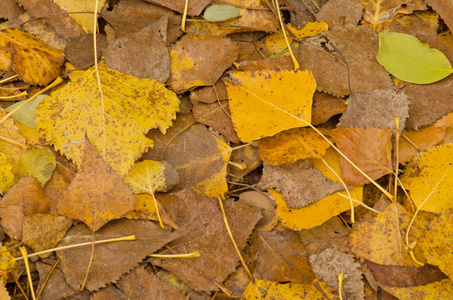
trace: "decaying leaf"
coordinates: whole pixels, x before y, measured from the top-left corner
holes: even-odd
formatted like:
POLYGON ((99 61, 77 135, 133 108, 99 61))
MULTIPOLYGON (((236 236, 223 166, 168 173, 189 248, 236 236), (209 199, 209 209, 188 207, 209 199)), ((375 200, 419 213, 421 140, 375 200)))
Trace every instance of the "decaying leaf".
POLYGON ((299 208, 304 207, 321 199, 331 194, 344 189, 343 185, 333 181, 323 175, 318 169, 314 168, 310 161, 307 159, 291 163, 274 166, 272 165, 264 164, 263 175, 258 185, 259 189, 274 189, 278 192, 282 193, 282 196, 285 201, 288 208, 299 208))
POLYGON ((206 35, 202 35, 188 34, 172 46, 170 52, 170 63, 171 72, 170 77, 167 82, 168 87, 178 94, 200 86, 206 86, 214 84, 221 76, 225 70, 231 66, 238 56, 236 43, 227 38, 214 37, 206 35))
POLYGON ((255 72, 230 72, 230 79, 225 79, 230 100, 230 109, 232 113, 232 118, 236 131, 243 142, 250 142, 266 136, 270 136, 287 129, 307 126, 311 121, 311 108, 313 95, 316 87, 316 83, 311 73, 306 71, 282 71, 280 72, 263 70, 255 72))
MULTIPOLYGON (((66 278, 68 284, 75 290, 79 290, 83 282, 86 275, 89 264, 90 268, 89 276, 85 286, 90 291, 96 291, 110 283, 115 282, 124 274, 128 272, 146 257, 162 247, 166 244, 180 235, 180 233, 172 233, 168 227, 164 229, 155 224, 151 221, 143 220, 126 220, 122 219, 109 224, 95 233, 94 240, 99 240, 115 238, 132 235, 135 235, 136 240, 110 243, 105 243, 95 246, 94 257, 90 265, 91 252, 91 247, 78 247, 56 252, 61 260, 60 266, 66 278), (121 252, 121 258, 117 257, 121 252)), ((92 230, 83 224, 81 224, 71 228, 59 246, 71 245, 86 242, 90 242, 94 239, 92 230)))
MULTIPOLYGON (((90 67, 95 63, 94 56, 94 43, 93 34, 84 34, 77 38, 69 39, 66 45, 65 50, 65 56, 68 61, 78 69, 82 69, 84 70, 90 67)), ((99 61, 102 57, 104 51, 108 44, 106 36, 102 34, 96 34, 96 42, 97 58, 99 61)))
POLYGON ((21 158, 18 174, 17 173, 18 178, 28 176, 32 176, 36 178, 41 184, 44 187, 47 182, 51 177, 56 167, 56 160, 55 156, 49 148, 45 148, 29 147, 21 158))
POLYGON ((2 153, 0 151, 0 192, 3 196, 5 193, 10 187, 14 185, 14 176, 11 171, 12 167, 11 166, 8 162, 6 156, 2 153))
POLYGON ((30 176, 21 178, 18 183, 11 188, 9 190, 0 202, 0 212, 1 224, 5 232, 13 239, 22 239, 23 222, 25 217, 38 213, 49 213, 49 201, 45 195, 39 182, 33 177, 30 176))
POLYGON ((315 92, 313 99, 312 118, 312 124, 317 125, 321 124, 329 120, 332 116, 343 113, 347 109, 347 105, 345 100, 341 98, 322 92, 315 92))
POLYGON ((70 218, 80 220, 89 226, 91 230, 96 231, 108 222, 121 217, 127 212, 133 209, 136 200, 134 195, 124 181, 106 165, 89 140, 87 140, 85 150, 85 155, 81 166, 77 174, 58 202, 57 208, 59 213, 70 218))
POLYGON ((360 0, 364 6, 365 10, 363 18, 374 26, 378 25, 400 13, 412 13, 415 9, 422 10, 427 8, 423 1, 411 0, 360 0))
MULTIPOLYGON (((331 131, 330 134, 340 151, 344 154, 358 167, 372 179, 374 180, 392 172, 391 157, 391 151, 392 147, 391 140, 391 131, 387 129, 367 128, 369 129, 351 128, 340 128, 331 131)), ((369 180, 364 177, 361 173, 341 156, 340 161, 343 176, 347 182, 355 186, 360 186, 369 183, 369 180)))
MULTIPOLYGON (((0 32, 0 46, 7 49, 11 46, 13 47, 15 52, 14 69, 23 80, 32 84, 46 85, 56 78, 60 73, 60 67, 63 62, 63 52, 52 48, 46 45, 45 43, 33 36, 17 29, 7 29, 0 32)), ((0 51, 0 56, 3 54, 0 51)))
POLYGON ((453 27, 453 18, 451 13, 453 9, 453 6, 451 2, 447 0, 427 0, 426 3, 434 9, 439 14, 450 29, 450 31, 453 27))
POLYGON ((98 85, 96 68, 92 67, 75 78, 64 87, 54 92, 40 104, 36 113, 37 117, 36 122, 38 128, 55 147, 59 151, 72 160, 80 167, 85 146, 85 133, 99 152, 104 161, 116 172, 121 176, 125 175, 134 162, 148 147, 152 146, 152 141, 144 136, 150 128, 158 127, 163 133, 170 126, 178 108, 179 100, 174 93, 166 89, 162 84, 150 79, 140 79, 120 73, 99 64, 99 70, 100 86, 98 85))
POLYGON ((363 6, 360 2, 352 0, 331 0, 324 5, 323 5, 319 11, 316 15, 316 19, 319 21, 324 21, 328 24, 329 28, 333 28, 336 25, 342 24, 341 19, 343 19, 343 25, 348 23, 356 25, 362 16, 363 6))
POLYGON ((444 209, 451 207, 453 206, 451 192, 453 188, 453 170, 452 166, 453 156, 453 144, 446 144, 431 149, 426 152, 422 153, 420 158, 416 158, 407 165, 406 170, 400 178, 401 182, 405 189, 410 191, 411 198, 419 209, 436 213, 440 213, 444 209))
MULTIPOLYGON (((74 13, 70 15, 72 19, 74 19, 82 28, 86 33, 91 33, 94 31, 93 26, 93 15, 95 8, 93 3, 89 0, 51 0, 60 6, 64 10, 68 12, 77 12, 79 13, 74 13)), ((100 13, 103 7, 107 5, 105 0, 100 0, 97 6, 97 13, 100 13)))
POLYGON ((272 137, 265 138, 260 141, 259 150, 260 158, 267 164, 277 165, 294 162, 301 159, 323 157, 330 146, 320 135, 310 128, 295 128, 279 133, 272 137))

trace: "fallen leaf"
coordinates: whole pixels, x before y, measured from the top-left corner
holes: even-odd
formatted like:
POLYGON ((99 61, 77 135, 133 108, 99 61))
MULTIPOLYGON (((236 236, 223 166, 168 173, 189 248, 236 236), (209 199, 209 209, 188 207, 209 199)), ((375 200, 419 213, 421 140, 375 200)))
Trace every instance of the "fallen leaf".
MULTIPOLYGON (((8 273, 12 273, 16 267, 16 263, 15 259, 7 249, 5 246, 0 246, 0 277, 1 281, 0 282, 0 286, 4 288, 4 285, 7 281, 8 277, 8 273)), ((3 292, 0 287, 0 295, 0 296, 4 296, 1 293, 3 292)), ((6 293, 6 288, 5 291, 6 293)))
POLYGON ((376 61, 376 56, 379 46, 379 39, 377 34, 373 29, 362 26, 355 26, 351 24, 344 24, 346 25, 337 26, 326 32, 321 34, 322 37, 315 37, 304 40, 310 44, 302 43, 299 48, 299 55, 298 60, 302 69, 306 69, 312 72, 317 84, 317 91, 323 91, 338 96, 342 97, 349 94, 348 70, 343 60, 349 65, 350 85, 353 93, 365 93, 377 89, 391 88, 393 85, 386 70, 376 61), (332 41, 342 56, 341 58, 333 48, 330 53, 321 46, 327 44, 332 41))
MULTIPOLYGON (((330 134, 334 140, 339 150, 345 155, 358 167, 372 179, 375 180, 387 174, 392 173, 391 154, 392 145, 391 140, 391 131, 387 129, 367 128, 369 129, 353 128, 339 128, 331 131, 330 134)), ((348 183, 357 186, 361 186, 370 182, 342 156, 340 162, 343 176, 348 183)))
POLYGON ((313 99, 312 118, 312 125, 318 125, 324 123, 329 120, 332 116, 343 113, 347 109, 347 105, 345 101, 341 98, 322 92, 315 92, 313 99))
POLYGON ((21 158, 19 169, 17 176, 19 178, 28 176, 32 176, 38 180, 41 184, 43 188, 50 178, 51 178, 52 174, 56 167, 56 160, 55 156, 49 148, 38 148, 33 146, 27 149, 27 150, 21 158))
MULTIPOLYGON (((93 34, 84 34, 77 38, 73 38, 68 40, 66 46, 64 50, 66 59, 78 69, 86 69, 92 66, 95 62, 94 55, 94 51, 93 47, 94 45, 93 34)), ((105 35, 101 34, 96 34, 96 40, 97 60, 100 60, 108 43, 105 35)))
POLYGON ((200 87, 190 92, 190 96, 191 100, 200 102, 205 103, 213 103, 217 101, 226 100, 228 99, 228 96, 225 84, 222 79, 218 79, 214 85, 215 86, 210 86, 200 87))
POLYGON ((439 81, 452 73, 453 69, 449 61, 444 54, 436 49, 429 48, 429 46, 420 42, 416 37, 409 35, 400 33, 390 32, 386 33, 382 32, 378 34, 380 38, 379 52, 376 57, 379 63, 386 68, 386 70, 399 79, 407 82, 419 84, 427 84, 439 81))
MULTIPOLYGON (((411 266, 420 267, 411 257, 408 248, 404 246, 404 238, 413 214, 409 212, 401 205, 397 204, 397 212, 395 212, 395 205, 391 204, 382 212, 372 219, 363 221, 355 226, 349 238, 349 242, 352 250, 357 256, 382 265, 411 266), (398 215, 398 220, 396 220, 396 215, 398 215)), ((409 237, 411 241, 422 231, 423 225, 427 222, 417 217, 412 225, 409 237)), ((418 261, 423 261, 417 248, 415 252, 418 261)))
POLYGON ((291 163, 276 166, 264 164, 263 175, 258 185, 259 189, 274 189, 281 194, 288 208, 299 208, 304 207, 321 199, 329 195, 344 189, 343 185, 333 181, 323 175, 319 170, 314 167, 310 161, 306 159, 291 163))
POLYGON ((325 283, 321 283, 322 287, 321 291, 313 284, 282 283, 281 283, 257 279, 254 285, 251 281, 242 297, 246 300, 265 299, 296 299, 301 297, 301 295, 306 298, 314 300, 329 299, 340 299, 335 294, 334 289, 327 287, 325 283), (261 295, 257 295, 256 290, 260 291, 261 295))
POLYGON ((362 17, 363 6, 360 2, 351 0, 331 0, 322 6, 316 15, 316 19, 319 21, 324 21, 328 24, 329 28, 333 28, 336 25, 341 25, 341 19, 343 19, 345 24, 349 23, 355 25, 362 17))
POLYGON ((100 87, 98 84, 95 66, 72 79, 65 87, 55 91, 41 103, 36 112, 37 117, 36 122, 38 128, 56 148, 80 167, 85 146, 85 133, 108 165, 121 176, 125 175, 134 162, 148 147, 152 146, 152 141, 144 136, 150 128, 158 127, 163 133, 171 125, 178 109, 179 100, 174 93, 166 89, 162 84, 150 79, 140 79, 120 73, 99 64, 100 87))
POLYGON ((250 206, 254 207, 260 211, 263 216, 260 221, 256 224, 255 229, 258 231, 269 231, 273 229, 277 224, 279 220, 275 207, 276 206, 272 198, 267 194, 262 192, 254 191, 248 191, 240 194, 238 201, 250 206))
POLYGON ((170 48, 170 76, 166 84, 170 89, 179 94, 201 86, 213 85, 221 76, 225 70, 231 66, 234 61, 238 58, 238 50, 236 44, 228 38, 215 37, 204 35, 187 34, 170 48))
MULTIPOLYGON (((219 289, 211 280, 221 283, 235 270, 239 260, 232 243, 227 233, 217 199, 210 198, 196 194, 189 190, 184 190, 175 194, 178 200, 172 210, 178 216, 174 220, 180 227, 188 232, 186 236, 177 239, 168 245, 177 253, 188 253, 197 250, 200 254, 199 258, 191 259, 190 262, 196 269, 182 260, 178 260, 171 258, 153 258, 151 262, 173 273, 190 287, 198 291, 208 292, 219 289)), ((240 250, 244 247, 249 236, 255 225, 261 217, 261 213, 249 206, 227 199, 224 203, 226 213, 231 231, 240 250)), ((172 253, 167 250, 163 254, 172 253)))
POLYGON ((451 2, 447 0, 437 0, 435 1, 431 0, 427 0, 426 3, 436 11, 442 18, 446 24, 450 29, 450 31, 453 27, 453 18, 451 14, 453 9, 453 6, 451 2))
POLYGON ((258 148, 252 144, 248 144, 241 148, 236 149, 232 152, 228 169, 229 180, 233 182, 238 182, 242 180, 244 176, 248 174, 263 164, 260 158, 259 159, 258 148))
POLYGON ((12 19, 18 16, 22 13, 22 10, 15 0, 4 0, 0 5, 1 9, 0 10, 0 17, 6 19, 12 19))
POLYGON ((33 36, 17 29, 7 29, 0 32, 0 47, 8 48, 11 44, 15 52, 14 69, 20 77, 20 78, 29 83, 32 84, 46 85, 59 76, 60 72, 60 67, 63 62, 63 52, 59 50, 50 47, 40 40, 33 36))
POLYGON ((432 11, 417 11, 409 15, 405 15, 395 18, 389 23, 385 24, 380 32, 395 32, 402 33, 414 36, 418 38, 422 43, 426 44, 430 44, 428 41, 437 35, 437 30, 439 26, 439 16, 436 12, 432 11))
MULTIPOLYGON (((22 239, 25 244, 37 252, 53 248, 59 243, 64 236, 66 232, 72 225, 72 220, 63 216, 56 216, 49 214, 33 214, 35 215, 25 216, 23 223, 23 230, 22 239)), ((40 255, 43 258, 49 256, 51 252, 40 255)))
MULTIPOLYGON (((277 205, 277 211, 284 226, 290 229, 295 230, 309 229, 321 225, 332 217, 350 209, 351 209, 351 202, 346 191, 343 191, 332 194, 308 206, 300 208, 288 208, 281 194, 275 191, 271 190, 268 192, 275 198, 275 202, 277 205)), ((354 207, 358 206, 362 200, 363 188, 359 187, 349 191, 352 198, 354 207)))
POLYGON ((87 140, 85 150, 85 156, 78 172, 69 186, 59 200, 57 208, 59 213, 70 218, 80 220, 89 226, 92 231, 96 231, 108 222, 121 217, 133 208, 136 200, 134 195, 124 181, 106 165, 89 140, 87 140))
POLYGON ((327 249, 318 254, 314 254, 309 257, 310 264, 316 277, 325 282, 330 286, 339 290, 338 274, 343 274, 342 291, 342 295, 344 299, 355 299, 360 300, 365 298, 364 288, 364 284, 362 280, 362 273, 360 269, 361 265, 356 262, 351 254, 344 253, 331 249, 327 249))
POLYGON ((170 75, 170 55, 163 39, 156 27, 156 21, 137 32, 127 34, 109 43, 107 48, 104 50, 105 62, 106 66, 119 72, 139 78, 147 78, 154 79, 159 82, 165 83, 168 79, 170 75))
POLYGON ((11 298, 3 282, 1 283, 0 284, 0 295, 1 299, 6 300, 11 300, 11 298))
MULTIPOLYGON (((145 1, 157 4, 158 5, 166 7, 182 14, 184 12, 185 6, 185 0, 145 0, 145 1)), ((187 14, 190 16, 200 15, 203 10, 212 0, 201 0, 196 2, 191 5, 188 6, 187 14)))
POLYGON ((453 176, 449 175, 453 170, 450 170, 452 165, 453 157, 453 143, 436 147, 422 153, 420 157, 415 159, 408 164, 404 173, 400 178, 401 183, 404 188, 410 191, 411 199, 419 209, 436 213, 440 213, 443 210, 452 206, 452 201, 451 192, 453 185, 453 176))
POLYGON ((280 72, 263 70, 255 72, 230 72, 231 79, 225 79, 230 100, 230 109, 232 113, 232 120, 239 137, 244 142, 250 142, 266 136, 270 136, 287 129, 308 126, 307 124, 311 122, 311 109, 313 94, 316 87, 316 83, 311 73, 306 71, 282 71, 280 72))
POLYGON ((301 159, 323 157, 330 146, 320 135, 310 128, 296 128, 278 133, 274 136, 262 139, 259 144, 259 151, 260 157, 264 162, 266 164, 277 165, 296 162, 301 159))
POLYGON ((347 110, 343 113, 337 126, 339 128, 370 128, 389 129, 395 134, 396 132, 395 117, 399 117, 399 128, 400 132, 404 129, 406 120, 408 116, 408 107, 409 103, 408 98, 402 91, 386 89, 384 90, 375 90, 369 93, 355 94, 351 95, 348 102, 347 110))
MULTIPOLYGON (((94 256, 91 265, 90 261, 92 250, 90 246, 78 247, 56 252, 61 261, 60 267, 66 278, 67 283, 75 290, 79 290, 83 282, 86 275, 88 266, 90 265, 89 275, 85 287, 90 291, 96 291, 110 283, 114 283, 124 274, 128 272, 146 257, 162 247, 166 244, 180 235, 180 233, 172 232, 170 228, 164 229, 150 221, 138 220, 126 220, 122 219, 109 224, 94 234, 94 241, 122 237, 124 236, 135 235, 136 240, 100 244, 95 246, 94 256), (121 253, 121 259, 117 256, 121 253)), ((93 234, 92 230, 83 224, 81 224, 71 228, 59 246, 64 246, 93 241, 93 234)))
POLYGON ((229 105, 228 101, 215 102, 208 104, 200 103, 196 100, 192 100, 193 105, 194 105, 192 110, 195 120, 200 123, 211 127, 222 135, 228 142, 238 143, 241 141, 234 130, 232 121, 231 121, 229 105))
MULTIPOLYGON (((91 33, 94 31, 93 24, 93 15, 95 8, 93 2, 90 0, 51 0, 54 2, 64 10, 68 12, 77 12, 70 15, 72 19, 74 19, 82 28, 86 33, 91 33)), ((100 0, 97 6, 97 13, 100 13, 103 7, 107 6, 105 0, 100 0)))
POLYGON ((445 279, 431 284, 426 285, 422 285, 411 287, 390 287, 381 285, 382 288, 389 293, 402 300, 425 299, 448 299, 453 292, 453 282, 449 279, 445 279))
POLYGON ((252 246, 250 250, 253 257, 253 263, 251 268, 254 278, 277 282, 284 282, 288 281, 298 283, 310 284, 315 277, 307 259, 305 247, 301 242, 299 236, 293 232, 288 230, 286 231, 258 231, 253 235, 251 240, 252 246))
POLYGON ((49 201, 45 195, 39 182, 34 177, 22 177, 17 184, 10 188, 0 202, 0 207, 3 207, 0 211, 1 224, 4 230, 11 238, 19 240, 22 238, 23 222, 25 217, 38 213, 45 213, 49 212, 49 201))
MULTIPOLYGON (((6 156, 8 163, 12 166, 11 172, 16 175, 19 169, 21 156, 23 155, 26 142, 25 138, 21 135, 18 128, 15 124, 14 120, 10 118, 6 118, 1 124, 2 130, 0 134, 0 152, 6 156), (6 140, 12 140, 15 144, 10 143, 6 140), (22 148, 18 145, 23 145, 24 147, 22 148)), ((6 112, 0 107, 0 117, 1 119, 6 116, 6 112)))
POLYGON ((417 3, 417 1, 411 0, 392 0, 388 1, 380 0, 360 0, 363 4, 365 9, 363 18, 374 26, 378 25, 400 13, 406 13, 410 14, 415 10, 422 10, 427 9, 423 1, 418 1, 421 3, 417 3))
POLYGON ((180 179, 180 188, 190 188, 198 193, 213 197, 222 196, 228 191, 226 180, 227 166, 231 152, 231 148, 219 139, 202 124, 195 124, 193 117, 190 115, 179 115, 175 123, 165 135, 156 130, 149 133, 148 136, 157 142, 155 146, 143 155, 143 159, 160 160, 164 160, 170 163, 177 169, 180 179))
POLYGON ((261 53, 266 51, 265 47, 264 49, 259 48, 260 40, 252 44, 248 43, 238 43, 240 51, 239 54, 239 63, 235 64, 240 71, 259 71, 264 70, 287 71, 294 69, 294 64, 289 56, 275 57, 271 57, 263 59, 260 57, 249 57, 253 56, 253 50, 257 51, 258 48, 261 53), (252 53, 242 53, 247 50, 252 53), (252 48, 249 49, 250 45, 252 48))
POLYGON ((37 108, 42 101, 49 96, 45 95, 40 95, 35 98, 31 100, 24 105, 23 106, 23 101, 17 102, 4 110, 8 113, 14 110, 18 106, 22 105, 19 109, 14 112, 11 116, 14 120, 18 122, 31 128, 37 128, 34 122, 36 118, 35 113, 37 108))
POLYGON ((7 190, 14 185, 14 174, 11 173, 12 168, 8 161, 6 156, 2 153, 0 151, 0 191, 1 195, 4 195, 7 190))
POLYGON ((203 16, 206 20, 211 21, 223 21, 231 18, 235 18, 240 16, 239 10, 234 6, 230 5, 212 5, 207 8, 204 13, 203 16))

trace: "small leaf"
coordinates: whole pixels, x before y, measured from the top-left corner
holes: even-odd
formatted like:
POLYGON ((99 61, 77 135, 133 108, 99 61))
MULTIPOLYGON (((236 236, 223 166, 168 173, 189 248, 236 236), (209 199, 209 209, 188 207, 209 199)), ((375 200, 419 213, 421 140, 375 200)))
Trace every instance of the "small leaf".
POLYGON ((399 79, 407 82, 419 84, 427 84, 439 81, 452 73, 453 69, 449 61, 444 54, 436 49, 429 48, 429 46, 420 42, 415 36, 400 33, 391 32, 387 33, 379 33, 380 39, 380 50, 376 57, 378 61, 386 70, 399 79))
MULTIPOLYGON (((34 122, 36 118, 35 114, 36 110, 39 105, 44 99, 48 97, 48 95, 40 95, 35 98, 23 106, 11 115, 11 118, 18 122, 31 128, 37 128, 34 122)), ((21 101, 12 105, 4 110, 9 113, 17 107, 17 106, 21 105, 23 101, 21 101)))
POLYGON ((212 5, 206 9, 204 14, 204 18, 209 21, 221 21, 241 16, 239 11, 235 6, 229 5, 212 5))
POLYGON ((47 182, 52 176, 53 172, 56 167, 56 158, 52 151, 48 148, 40 148, 31 146, 21 158, 19 167, 19 171, 17 175, 20 178, 28 176, 32 176, 36 178, 41 184, 44 187, 47 182))

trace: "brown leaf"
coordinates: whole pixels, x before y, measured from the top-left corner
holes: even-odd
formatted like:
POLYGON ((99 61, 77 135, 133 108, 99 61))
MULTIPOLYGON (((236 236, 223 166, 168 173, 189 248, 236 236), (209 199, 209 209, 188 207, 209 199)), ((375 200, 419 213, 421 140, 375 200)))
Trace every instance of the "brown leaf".
MULTIPOLYGON (((172 233, 168 226, 164 229, 150 221, 120 219, 109 224, 95 233, 94 240, 100 240, 135 235, 136 240, 100 244, 95 246, 93 261, 91 265, 87 282, 85 287, 90 291, 95 291, 111 282, 116 282, 123 274, 128 272, 146 257, 162 247, 166 244, 181 234, 177 232, 172 233)), ((91 246, 86 247, 77 247, 61 251, 57 251, 57 255, 61 258, 60 266, 66 278, 67 282, 73 289, 78 290, 83 282, 88 268, 91 256, 91 246)), ((91 242, 93 238, 93 231, 83 224, 80 224, 70 229, 65 237, 59 246, 71 245, 86 242, 91 242)))
MULTIPOLYGON (((277 57, 273 58, 273 57, 263 59, 255 60, 242 60, 239 64, 240 66, 238 67, 240 71, 252 71, 265 70, 263 69, 270 70, 280 71, 291 70, 295 67, 290 57, 284 56, 286 57, 277 57)), ((255 48, 255 44, 248 43, 249 46, 255 48)))
POLYGON ((329 28, 333 28, 335 25, 346 24, 351 24, 355 25, 362 17, 363 6, 360 2, 351 0, 331 0, 321 7, 319 11, 316 15, 316 19, 319 21, 324 21, 328 24, 329 28), (344 23, 339 22, 343 18, 344 23))
POLYGON ((106 165, 91 143, 86 137, 85 154, 82 164, 77 174, 67 189, 59 200, 57 209, 59 213, 73 219, 77 219, 82 221, 95 231, 110 221, 122 217, 124 214, 133 209, 136 199, 133 193, 120 177, 106 165))
POLYGON ((40 183, 34 177, 30 176, 21 178, 18 183, 11 187, 0 202, 0 212, 1 224, 6 233, 13 239, 21 239, 22 237, 23 223, 25 216, 29 216, 38 213, 45 213, 49 212, 49 201, 43 191, 40 183))
POLYGON ((312 125, 318 125, 324 123, 329 120, 333 116, 339 114, 345 111, 347 107, 345 100, 326 93, 320 92, 315 92, 313 99, 312 118, 312 125))
POLYGON ((96 300, 125 299, 123 300, 132 299, 155 300, 167 300, 165 299, 185 300, 186 296, 181 292, 157 278, 154 274, 147 272, 143 267, 139 266, 127 274, 116 283, 95 293, 91 299, 96 300))
POLYGON ((12 19, 17 17, 18 16, 22 13, 22 10, 15 0, 2 0, 0 4, 0 18, 8 19, 12 19))
POLYGON ((233 182, 237 182, 241 181, 244 176, 248 174, 262 165, 262 161, 259 157, 258 148, 252 144, 248 144, 241 148, 235 149, 232 153, 230 158, 230 162, 228 168, 228 174, 231 178, 229 180, 233 182))
POLYGON ((405 123, 408 116, 408 97, 402 92, 385 88, 384 90, 375 90, 368 93, 354 94, 350 96, 347 108, 340 119, 340 121, 337 125, 338 128, 369 128, 390 129, 394 133, 396 133, 395 117, 399 117, 399 124, 400 132, 404 129, 405 123))
POLYGON ((219 100, 227 100, 228 98, 227 90, 225 84, 221 78, 212 86, 200 87, 190 92, 190 97, 192 101, 196 101, 204 103, 213 103, 219 100))
MULTIPOLYGON (((353 128, 341 128, 332 130, 330 133, 340 151, 344 154, 358 167, 372 179, 375 180, 383 176, 392 172, 391 155, 392 146, 391 139, 391 131, 387 129, 367 128, 369 129, 353 128)), ((362 175, 362 174, 341 156, 340 161, 343 176, 347 182, 355 186, 360 186, 371 182, 362 175)))
POLYGON ((273 229, 277 225, 279 218, 276 211, 275 207, 276 205, 273 199, 266 193, 255 191, 248 191, 240 194, 240 197, 238 201, 250 206, 254 207, 261 212, 263 216, 256 226, 256 230, 265 231, 269 231, 273 229))
POLYGON ((283 199, 285 199, 286 203, 289 208, 301 208, 319 200, 333 193, 344 189, 344 185, 332 181, 321 173, 318 169, 314 168, 311 162, 307 159, 291 163, 275 166, 264 163, 263 175, 258 185, 259 189, 274 189, 282 194, 283 199))
MULTIPOLYGON (((65 50, 65 56, 76 68, 81 69, 87 69, 94 64, 93 34, 84 34, 77 38, 72 38, 68 40, 65 50)), ((96 39, 97 59, 100 60, 103 54, 104 49, 107 47, 107 40, 106 36, 101 34, 97 34, 96 39)))
POLYGON ((241 142, 234 129, 232 121, 230 116, 231 114, 228 101, 215 102, 210 104, 204 104, 197 101, 192 101, 193 105, 193 114, 196 121, 200 123, 211 127, 222 135, 227 141, 235 143, 241 142))
MULTIPOLYGON (((351 88, 353 93, 363 93, 378 89, 391 88, 393 85, 387 71, 376 61, 376 57, 379 47, 379 39, 377 34, 373 29, 362 26, 354 26, 350 24, 337 26, 326 32, 320 35, 325 35, 328 41, 332 41, 345 59, 350 69, 351 88)), ((313 72, 317 85, 317 90, 324 91, 339 96, 344 96, 349 94, 348 83, 348 73, 345 65, 339 54, 332 50, 334 52, 328 52, 322 47, 320 42, 316 42, 315 46, 302 43, 300 46, 300 55, 298 60, 302 69, 307 69, 313 72)), ((306 39, 311 41, 316 38, 306 39)))
MULTIPOLYGON (((56 216, 49 214, 35 214, 30 216, 25 216, 23 224, 23 230, 22 239, 25 244, 30 247, 36 252, 54 248, 61 240, 64 236, 66 232, 72 225, 72 220, 63 216, 56 216)), ((43 254, 39 257, 47 257, 52 253, 43 254)))
POLYGON ((221 76, 225 70, 231 66, 234 61, 238 58, 238 49, 235 43, 228 38, 215 37, 204 35, 187 34, 172 46, 170 50, 171 64, 171 75, 167 82, 170 89, 179 94, 199 86, 205 86, 214 84, 221 76))
POLYGON ((163 39, 158 30, 158 22, 153 22, 139 31, 125 35, 110 43, 104 52, 106 66, 123 73, 139 78, 149 78, 154 79, 165 84, 170 75, 170 55, 163 39))
MULTIPOLYGON (((195 269, 182 260, 153 258, 151 262, 173 273, 190 287, 198 291, 207 292, 217 290, 217 286, 210 280, 214 280, 219 283, 223 282, 229 274, 235 270, 239 260, 232 243, 228 236, 217 199, 211 198, 196 194, 189 190, 184 190, 175 194, 177 199, 166 199, 173 201, 173 208, 169 208, 163 199, 159 199, 171 215, 176 215, 175 221, 179 226, 187 231, 187 235, 176 240, 168 245, 177 253, 188 253, 197 250, 200 254, 200 258, 190 259, 190 263, 198 269, 195 269)), ((249 206, 230 200, 224 202, 226 215, 228 219, 231 230, 239 249, 243 249, 248 238, 255 225, 261 217, 261 213, 249 206)), ((171 253, 165 250, 165 254, 171 253)))
POLYGON ((447 0, 427 0, 426 3, 430 6, 439 14, 450 29, 451 30, 453 30, 453 4, 451 1, 447 0))
POLYGON ((253 236, 251 242, 252 243, 251 252, 254 258, 252 268, 254 277, 257 278, 277 282, 289 281, 293 282, 309 284, 313 281, 314 275, 307 258, 305 247, 300 240, 299 236, 294 232, 287 230, 282 232, 276 230, 271 232, 258 231, 253 236))
MULTIPOLYGON (((185 4, 185 0, 144 0, 148 2, 154 3, 161 6, 166 7, 182 14, 184 12, 185 4)), ((188 10, 187 13, 189 16, 193 16, 201 14, 201 13, 204 9, 212 0, 197 0, 199 1, 194 1, 193 4, 188 6, 188 10)))

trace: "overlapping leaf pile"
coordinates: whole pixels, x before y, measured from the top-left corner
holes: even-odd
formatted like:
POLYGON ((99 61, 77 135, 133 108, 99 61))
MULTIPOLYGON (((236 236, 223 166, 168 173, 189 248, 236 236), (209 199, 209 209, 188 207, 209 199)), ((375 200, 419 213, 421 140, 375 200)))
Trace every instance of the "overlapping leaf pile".
POLYGON ((368 295, 406 299, 448 299, 453 291, 452 221, 453 135, 453 61, 452 8, 448 1, 412 0, 345 0, 285 1, 285 26, 280 25, 279 10, 259 0, 190 1, 186 11, 186 1, 142 0, 101 1, 95 9, 93 1, 57 0, 1 0, 0 5, 0 104, 0 299, 20 298, 16 284, 38 291, 42 300, 65 296, 80 299, 204 299, 216 298, 271 299, 339 299, 361 299, 368 295), (16 248, 19 244, 40 257, 32 263, 32 285, 26 284, 26 273, 16 248), (100 34, 93 35, 94 11, 101 13, 100 34), (129 240, 103 243, 124 236, 129 240), (46 250, 64 246, 64 250, 46 250))

